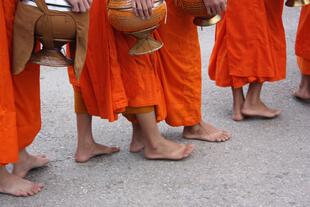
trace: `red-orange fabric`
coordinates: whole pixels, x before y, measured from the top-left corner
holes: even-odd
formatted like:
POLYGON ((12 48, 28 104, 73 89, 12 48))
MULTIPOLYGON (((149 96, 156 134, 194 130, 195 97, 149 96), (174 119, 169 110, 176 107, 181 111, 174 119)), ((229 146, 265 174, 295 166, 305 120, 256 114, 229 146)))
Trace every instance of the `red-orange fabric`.
POLYGON ((128 52, 130 47, 134 44, 135 40, 131 37, 119 32, 114 32, 107 20, 106 15, 106 5, 104 1, 94 1, 90 14, 90 19, 89 42, 86 64, 82 73, 79 82, 74 78, 72 69, 69 69, 69 73, 70 79, 76 90, 80 90, 89 114, 97 116, 113 121, 117 119, 117 114, 125 111, 126 107, 135 107, 156 106, 156 112, 158 120, 164 119, 165 115, 164 107, 162 107, 164 103, 162 95, 162 91, 156 68, 158 63, 158 55, 129 56, 128 52))
POLYGON ((15 162, 18 158, 18 144, 16 124, 16 113, 14 103, 14 99, 12 82, 10 70, 10 64, 11 48, 12 28, 15 9, 16 3, 10 0, 2 0, 0 3, 0 164, 3 165, 11 162, 15 162))
POLYGON ((232 0, 228 2, 227 11, 221 22, 217 26, 215 45, 211 56, 209 68, 209 75, 212 80, 215 80, 218 86, 239 88, 249 83, 255 82, 276 81, 284 79, 286 75, 286 50, 285 35, 282 20, 283 4, 283 0, 255 0, 251 1, 245 0, 232 0))
POLYGON ((128 107, 140 107, 155 106, 156 111, 157 121, 161 121, 166 117, 165 104, 164 100, 163 93, 160 81, 157 68, 160 67, 160 60, 158 54, 154 53, 149 55, 131 56, 128 53, 130 49, 135 43, 135 39, 132 37, 124 34, 120 32, 115 31, 116 46, 118 54, 118 57, 122 72, 122 78, 125 89, 126 95, 128 99, 128 107))
POLYGON ((174 5, 174 1, 167 1, 167 5, 168 11, 166 24, 161 25, 155 34, 156 38, 161 40, 164 44, 163 48, 159 50, 161 67, 159 67, 159 74, 164 93, 167 111, 167 116, 166 121, 169 125, 176 126, 187 126, 194 125, 200 122, 201 118, 201 64, 200 49, 198 37, 197 28, 193 23, 193 18, 174 5))
POLYGON ((297 57, 297 61, 300 69, 300 72, 304 75, 310 75, 310 60, 300 57, 297 57))
POLYGON ((127 99, 121 76, 121 70, 118 62, 113 31, 107 20, 106 13, 106 1, 96 0, 93 3, 90 13, 90 22, 89 35, 88 48, 86 62, 79 81, 74 76, 72 68, 68 68, 70 80, 74 87, 81 92, 83 98, 89 114, 113 121, 117 119, 117 114, 124 111, 127 104, 127 99))
POLYGON ((23 72, 18 75, 14 75, 13 78, 14 89, 15 101, 17 120, 17 125, 18 141, 19 149, 23 149, 32 143, 41 128, 41 119, 40 96, 40 65, 28 64, 23 72))
POLYGON ((296 54, 298 57, 298 63, 302 74, 309 75, 310 75, 310 5, 303 7, 301 13, 299 23, 296 40, 296 44, 295 51, 296 49, 296 54))
POLYGON ((40 102, 39 79, 39 66, 32 65, 28 65, 24 73, 12 77, 10 73, 10 60, 12 51, 12 40, 14 16, 17 1, 7 0, 0 1, 0 58, 0 115, 0 164, 5 164, 15 162, 18 158, 18 151, 31 144, 36 135, 40 129, 41 124, 40 113, 40 102))

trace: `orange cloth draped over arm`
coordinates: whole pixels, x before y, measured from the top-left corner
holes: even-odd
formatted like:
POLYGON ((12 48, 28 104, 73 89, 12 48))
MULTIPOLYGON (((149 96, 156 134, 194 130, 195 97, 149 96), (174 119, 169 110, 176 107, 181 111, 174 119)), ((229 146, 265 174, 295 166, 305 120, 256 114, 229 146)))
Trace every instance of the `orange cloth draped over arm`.
POLYGON ((2 165, 13 162, 17 161, 18 157, 18 144, 16 124, 16 115, 14 101, 13 89, 10 68, 11 45, 12 31, 12 27, 16 3, 10 0, 3 1, 1 0, 0 3, 0 165, 2 165))
POLYGON ((303 7, 301 13, 299 23, 296 40, 296 47, 295 47, 298 63, 302 74, 306 75, 310 75, 310 5, 303 7))
MULTIPOLYGON (((90 22, 88 48, 86 62, 79 81, 74 77, 73 68, 68 68, 70 80, 76 92, 80 92, 82 96, 81 97, 85 104, 83 105, 86 107, 89 114, 113 121, 117 119, 117 114, 124 111, 127 104, 127 99, 122 81, 121 72, 118 62, 113 31, 107 20, 106 13, 106 1, 96 0, 93 3, 90 13, 90 22)), ((77 103, 75 104, 80 106, 82 105, 77 103)))
POLYGON ((209 75, 212 80, 215 80, 218 86, 239 88, 246 84, 254 82, 277 81, 285 78, 286 74, 285 68, 286 66, 286 50, 285 35, 282 20, 283 4, 283 0, 254 0, 250 1, 246 0, 230 0, 228 4, 226 13, 222 21, 217 25, 216 32, 216 42, 211 56, 209 68, 209 75))
POLYGON ((174 5, 174 1, 166 1, 168 8, 167 23, 161 25, 155 34, 156 38, 161 40, 164 44, 164 47, 159 52, 162 64, 160 68, 159 73, 164 93, 167 110, 167 116, 166 121, 169 125, 176 126, 188 126, 198 124, 201 120, 201 62, 200 49, 198 37, 197 28, 193 23, 193 17, 188 15, 174 5))

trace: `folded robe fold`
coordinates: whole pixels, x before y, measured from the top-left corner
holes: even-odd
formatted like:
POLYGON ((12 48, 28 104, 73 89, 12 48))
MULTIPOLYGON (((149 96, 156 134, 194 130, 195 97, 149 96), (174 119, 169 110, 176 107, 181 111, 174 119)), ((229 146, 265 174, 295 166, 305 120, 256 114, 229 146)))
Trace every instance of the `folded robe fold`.
POLYGON ((166 121, 169 125, 176 126, 187 126, 194 125, 200 122, 201 118, 201 59, 197 28, 193 23, 193 17, 187 14, 182 10, 176 7, 173 1, 167 1, 167 5, 168 11, 166 24, 162 24, 155 33, 155 37, 164 43, 164 47, 159 50, 160 60, 159 75, 163 89, 166 105, 167 116, 166 121))
POLYGON ((310 5, 303 7, 301 13, 299 23, 296 40, 295 52, 298 57, 297 58, 300 69, 302 74, 306 75, 310 75, 310 5))
POLYGON ((285 69, 286 63, 286 50, 285 35, 282 20, 283 4, 283 0, 255 0, 251 1, 245 0, 235 1, 237 0, 230 0, 228 4, 226 13, 221 22, 217 24, 216 33, 216 42, 211 56, 209 68, 209 75, 211 79, 215 81, 218 86, 226 87, 231 86, 237 88, 252 82, 277 81, 285 78, 286 73, 285 69))

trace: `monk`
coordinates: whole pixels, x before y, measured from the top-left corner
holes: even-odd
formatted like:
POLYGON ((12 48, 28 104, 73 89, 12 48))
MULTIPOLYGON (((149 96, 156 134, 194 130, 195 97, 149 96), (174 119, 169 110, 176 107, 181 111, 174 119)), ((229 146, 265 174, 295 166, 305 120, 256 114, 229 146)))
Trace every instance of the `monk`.
POLYGON ((310 34, 310 5, 303 7, 301 12, 296 42, 296 46, 295 50, 296 50, 297 59, 301 74, 301 81, 299 87, 299 89, 293 95, 301 100, 310 101, 310 34))
MULTIPOLYGON (((193 149, 193 145, 188 145, 178 144, 167 140, 161 135, 156 122, 164 119, 166 114, 163 99, 160 81, 156 68, 159 62, 158 56, 154 55, 149 55, 132 57, 128 55, 129 48, 134 44, 134 39, 116 31, 114 36, 103 12, 107 10, 104 3, 98 9, 97 17, 92 15, 91 22, 97 22, 105 33, 95 32, 90 31, 91 36, 89 46, 89 52, 93 38, 93 54, 87 58, 91 64, 87 64, 81 76, 81 80, 77 83, 79 90, 75 89, 75 98, 77 116, 81 116, 77 109, 85 109, 79 111, 82 112, 85 119, 91 120, 91 115, 95 115, 112 121, 116 119, 117 113, 124 112, 124 115, 137 126, 141 129, 138 133, 142 133, 142 140, 144 147, 144 156, 148 159, 161 159, 178 160, 183 159, 189 156, 193 149), (107 48, 98 54, 98 44, 105 44, 105 46, 99 48, 107 48), (91 100, 100 100, 105 100, 92 105, 91 100), (107 84, 108 87, 101 87, 100 84, 107 84), (107 93, 110 96, 102 96, 107 93), (93 76, 84 75, 88 73, 93 76), (114 45, 116 39, 116 49, 114 45)), ((85 139, 92 136, 91 129, 91 121, 86 124, 78 124, 78 131, 84 128, 83 132, 79 139, 85 139)), ((106 154, 117 151, 118 149, 106 149, 106 154)), ((87 161, 92 156, 86 156, 82 161, 87 161)), ((82 146, 78 147, 77 154, 82 146)), ((77 155, 75 159, 80 160, 77 155)))
MULTIPOLYGON (((164 43, 164 47, 159 50, 160 59, 159 76, 163 88, 167 113, 166 122, 172 126, 184 126, 183 133, 183 137, 187 139, 196 139, 204 141, 216 142, 227 141, 231 136, 228 132, 218 129, 202 120, 201 111, 201 59, 197 28, 193 23, 193 17, 187 14, 183 11, 175 6, 174 1, 166 1, 168 9, 167 22, 159 27, 158 32, 155 32, 155 37, 164 43)), ((222 13, 226 7, 226 1, 222 0, 206 0, 205 3, 209 13, 214 15, 222 13)), ((131 145, 131 152, 138 152, 143 146, 136 135, 139 131, 139 127, 134 125, 134 133, 131 145)), ((148 14, 143 18, 146 18, 150 15, 148 14)))
POLYGON ((119 147, 110 147, 96 143, 92 133, 92 116, 98 116, 104 119, 107 119, 112 122, 118 119, 118 113, 125 111, 127 104, 127 99, 124 88, 122 83, 121 70, 118 63, 113 30, 107 21, 106 12, 106 1, 97 0, 93 2, 90 12, 90 19, 89 36, 87 54, 85 65, 79 80, 75 78, 74 72, 72 67, 68 70, 71 83, 74 89, 75 108, 77 123, 77 132, 78 142, 75 157, 76 162, 85 162, 94 157, 100 155, 111 154, 119 151, 119 147), (97 51, 100 47, 100 52, 97 51))
MULTIPOLYGON (((41 127, 40 106, 40 88, 39 65, 28 64, 22 73, 13 77, 13 87, 12 84, 12 79, 10 75, 10 67, 11 49, 14 17, 17 1, 5 0, 0 2, 0 33, 5 35, 0 35, 0 58, 1 66, 0 71, 1 75, 0 86, 0 120, 1 124, 0 135, 0 193, 9 194, 15 196, 31 196, 36 194, 43 189, 43 184, 31 182, 24 178, 31 169, 46 166, 49 160, 43 155, 39 155, 35 156, 28 153, 26 149, 33 141, 41 127), (14 166, 12 174, 6 170, 5 165, 13 162, 14 166)), ((82 12, 81 8, 86 11, 91 6, 91 1, 74 0, 67 1, 78 6, 77 12, 82 12)))
POLYGON ((216 82, 216 85, 223 87, 231 87, 233 96, 233 108, 232 119, 236 121, 240 121, 247 117, 252 117, 275 118, 280 114, 280 110, 271 108, 265 105, 260 96, 263 85, 266 81, 271 82, 278 81, 284 79, 286 75, 285 66, 286 68, 286 50, 285 35, 282 21, 283 1, 256 0, 254 1, 241 0, 241 1, 232 0, 228 2, 227 11, 223 19, 217 26, 215 45, 211 56, 209 68, 209 77, 216 82), (246 97, 243 92, 243 87, 249 85, 246 97))

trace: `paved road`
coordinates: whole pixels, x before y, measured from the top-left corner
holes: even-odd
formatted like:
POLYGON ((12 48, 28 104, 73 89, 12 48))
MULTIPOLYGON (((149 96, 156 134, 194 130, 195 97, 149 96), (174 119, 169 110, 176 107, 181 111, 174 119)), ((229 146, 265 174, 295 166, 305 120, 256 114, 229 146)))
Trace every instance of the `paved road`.
MULTIPOLYGON (((288 44, 288 68, 287 80, 274 84, 266 84, 263 96, 264 100, 270 105, 282 109, 284 113, 276 120, 252 120, 240 123, 236 123, 230 120, 231 110, 231 99, 230 90, 217 88, 208 78, 206 69, 213 42, 213 29, 204 29, 200 34, 203 55, 204 67, 203 114, 205 119, 223 128, 230 130, 234 136, 230 142, 219 144, 196 142, 196 151, 188 160, 181 162, 157 161, 146 161, 141 156, 128 153, 128 146, 130 139, 130 126, 126 120, 122 119, 114 123, 109 123, 103 120, 95 119, 94 124, 94 134, 99 142, 120 146, 122 150, 118 155, 97 158, 86 164, 75 164, 73 158, 76 141, 75 122, 73 107, 72 90, 68 82, 65 70, 47 69, 42 70, 42 104, 43 126, 42 130, 31 149, 34 152, 46 153, 51 158, 51 163, 47 168, 31 173, 29 179, 47 184, 45 190, 37 196, 30 198, 16 198, 0 195, 0 207, 91 207, 95 206, 108 207, 121 207, 125 206, 140 207, 176 206, 180 207, 233 206, 256 207, 260 206, 285 207, 291 206, 302 207, 310 206, 310 106, 296 101, 291 96, 299 81, 299 74, 295 60, 293 48, 298 15, 298 9, 287 9, 285 13, 285 20, 288 44)), ((182 128, 173 128, 161 123, 161 130, 168 137, 179 142, 186 142, 180 138, 182 128)))

